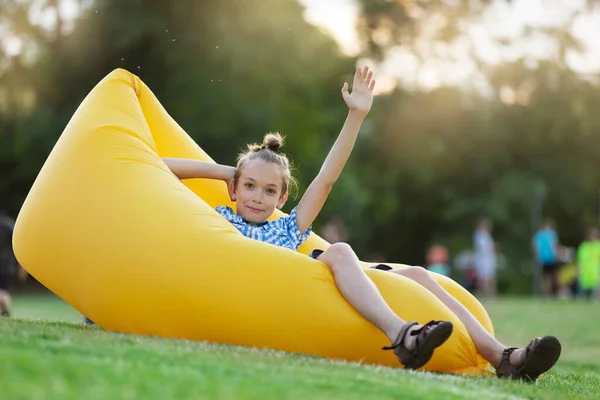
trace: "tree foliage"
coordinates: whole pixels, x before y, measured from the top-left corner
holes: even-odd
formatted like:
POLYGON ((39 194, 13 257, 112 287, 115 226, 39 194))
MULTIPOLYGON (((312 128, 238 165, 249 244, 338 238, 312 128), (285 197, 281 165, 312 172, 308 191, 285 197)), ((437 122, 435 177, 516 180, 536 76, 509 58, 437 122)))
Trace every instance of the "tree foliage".
MULTIPOLYGON (((17 55, 0 50, 0 207, 15 215, 49 152, 81 100, 102 77, 118 66, 140 75, 175 119, 218 162, 232 164, 238 151, 247 143, 259 141, 269 130, 283 133, 300 182, 300 194, 318 171, 345 118, 346 108, 339 93, 342 83, 351 79, 356 60, 341 54, 335 42, 302 18, 303 8, 296 0, 224 0, 219 2, 138 0, 77 1, 77 16, 68 19, 60 10, 61 0, 0 0, 0 33, 5 37, 18 38, 24 45, 17 55), (44 14, 51 24, 33 17, 44 14)), ((533 60, 530 54, 490 66, 472 50, 471 55, 489 90, 483 91, 445 86, 430 91, 398 89, 378 98, 359 138, 356 149, 315 226, 317 231, 328 215, 339 214, 350 228, 350 241, 362 258, 381 252, 391 260, 421 265, 427 246, 444 242, 454 253, 469 247, 475 220, 484 214, 493 218, 496 238, 507 258, 512 278, 528 274, 531 235, 541 213, 556 218, 563 243, 578 245, 585 227, 598 222, 598 198, 600 194, 600 98, 597 81, 571 71, 567 62, 569 52, 584 50, 571 32, 576 14, 562 27, 530 27, 521 38, 543 34, 561 50, 547 60, 533 60)), ((396 47, 410 50, 423 62, 442 57, 438 46, 465 39, 468 27, 496 2, 484 1, 414 1, 360 0, 361 16, 359 27, 365 46, 364 56, 381 60, 396 47)), ((509 38, 496 38, 499 47, 512 45, 509 38)))

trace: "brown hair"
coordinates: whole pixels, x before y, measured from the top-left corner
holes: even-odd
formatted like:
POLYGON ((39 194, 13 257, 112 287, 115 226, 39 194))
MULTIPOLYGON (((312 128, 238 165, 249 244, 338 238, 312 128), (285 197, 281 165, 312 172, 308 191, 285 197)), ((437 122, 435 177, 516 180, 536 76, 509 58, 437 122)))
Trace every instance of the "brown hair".
POLYGON ((243 169, 248 162, 258 159, 262 160, 266 162, 275 164, 279 167, 283 177, 283 186, 281 195, 287 192, 290 185, 297 186, 297 182, 293 177, 291 173, 291 166, 290 162, 285 154, 279 153, 279 148, 283 146, 284 140, 282 136, 278 133, 269 133, 265 135, 262 144, 247 144, 247 151, 238 154, 236 169, 234 176, 234 185, 237 186, 239 178, 243 169))

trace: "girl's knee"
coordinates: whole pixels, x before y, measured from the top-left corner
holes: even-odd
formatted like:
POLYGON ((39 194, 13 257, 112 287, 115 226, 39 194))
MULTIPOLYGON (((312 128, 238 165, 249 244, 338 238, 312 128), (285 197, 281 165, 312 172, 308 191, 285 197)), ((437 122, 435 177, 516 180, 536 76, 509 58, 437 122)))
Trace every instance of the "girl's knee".
POLYGON ((344 243, 338 242, 340 243, 335 243, 328 248, 324 254, 328 255, 329 258, 334 259, 343 259, 357 257, 350 245, 344 243))
POLYGON ((351 246, 345 243, 335 243, 330 246, 318 259, 327 265, 332 270, 344 267, 347 268, 354 266, 359 266, 357 257, 351 246))

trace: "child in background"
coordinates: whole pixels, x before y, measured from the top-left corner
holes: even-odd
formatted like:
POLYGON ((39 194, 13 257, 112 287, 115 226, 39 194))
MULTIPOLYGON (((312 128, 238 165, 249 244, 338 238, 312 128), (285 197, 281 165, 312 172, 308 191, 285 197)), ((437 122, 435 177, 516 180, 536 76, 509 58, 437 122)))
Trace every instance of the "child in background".
POLYGON ((575 259, 576 249, 564 246, 559 247, 559 258, 562 265, 558 273, 559 297, 565 299, 570 297, 574 297, 578 295, 578 277, 577 264, 575 259))
POLYGON ((427 260, 427 270, 446 276, 450 276, 450 268, 448 264, 448 252, 445 246, 439 245, 434 245, 428 250, 426 258, 427 260))
POLYGON ((488 218, 481 218, 478 223, 473 237, 474 255, 474 263, 477 275, 478 294, 495 297, 497 293, 497 282, 496 278, 497 272, 497 258, 496 245, 492 236, 492 221, 488 218))
POLYGON ((559 291, 558 282, 558 273, 560 268, 560 264, 558 254, 559 243, 553 220, 547 217, 541 227, 535 234, 532 240, 533 248, 537 263, 541 266, 542 272, 542 291, 544 295, 549 296, 555 295, 559 291))
POLYGON ((341 242, 347 242, 349 237, 348 231, 341 217, 334 215, 328 219, 322 228, 322 236, 327 242, 331 244, 341 242))
POLYGON ((579 288, 582 295, 589 299, 596 295, 600 281, 600 231, 595 227, 589 229, 586 240, 582 243, 580 245, 577 252, 577 258, 579 281, 579 288))

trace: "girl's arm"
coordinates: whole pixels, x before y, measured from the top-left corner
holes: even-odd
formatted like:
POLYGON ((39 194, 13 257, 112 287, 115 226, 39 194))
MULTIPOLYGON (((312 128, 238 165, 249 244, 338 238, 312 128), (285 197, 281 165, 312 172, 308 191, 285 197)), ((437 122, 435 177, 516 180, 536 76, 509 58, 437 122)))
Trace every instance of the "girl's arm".
POLYGON ((174 174, 180 179, 188 179, 199 178, 214 179, 228 181, 234 177, 235 171, 234 167, 227 166, 213 163, 181 158, 163 158, 163 160, 174 174))
POLYGON ((349 113, 342 129, 338 137, 325 160, 319 173, 310 185, 301 200, 297 208, 297 228, 304 233, 314 221, 325 202, 334 184, 337 180, 354 146, 361 125, 372 105, 375 80, 372 80, 372 75, 367 66, 363 70, 357 68, 354 78, 352 93, 348 94, 348 84, 344 83, 342 90, 343 97, 349 108, 349 113))

